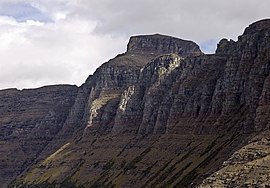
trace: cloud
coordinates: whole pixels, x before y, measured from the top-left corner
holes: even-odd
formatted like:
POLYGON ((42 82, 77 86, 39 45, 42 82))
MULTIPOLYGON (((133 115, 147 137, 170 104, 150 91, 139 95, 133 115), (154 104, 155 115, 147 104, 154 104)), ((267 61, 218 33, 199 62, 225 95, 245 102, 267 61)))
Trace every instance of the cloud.
POLYGON ((13 87, 22 88, 37 87, 48 84, 54 84, 67 83, 80 85, 84 82, 88 75, 93 73, 96 68, 102 63, 113 57, 118 53, 125 50, 125 46, 122 47, 114 42, 117 40, 121 43, 126 43, 122 37, 114 38, 108 35, 100 36, 91 35, 92 30, 95 28, 95 23, 78 19, 71 19, 59 21, 56 23, 43 23, 35 21, 29 21, 22 23, 18 22, 14 19, 7 17, 0 17, 0 55, 1 59, 0 68, 0 87, 3 88, 13 87))
POLYGON ((125 51, 127 40, 132 35, 158 33, 170 35, 197 42, 205 52, 211 53, 215 50, 217 42, 222 38, 236 39, 250 23, 269 16, 270 1, 260 0, 237 0, 233 1, 199 0, 139 0, 135 1, 129 0, 57 0, 53 1, 47 0, 1 0, 0 5, 0 41, 0 88, 13 87, 23 88, 28 87, 36 87, 48 84, 63 83, 68 83, 80 85, 86 78, 90 74, 100 65, 117 54, 125 51))

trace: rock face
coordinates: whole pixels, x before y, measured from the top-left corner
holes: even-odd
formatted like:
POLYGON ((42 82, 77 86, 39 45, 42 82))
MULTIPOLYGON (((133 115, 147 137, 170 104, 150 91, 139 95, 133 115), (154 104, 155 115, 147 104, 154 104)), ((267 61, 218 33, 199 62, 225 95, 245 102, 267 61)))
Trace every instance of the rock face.
POLYGON ((188 41, 172 37, 170 37, 158 34, 154 34, 156 35, 151 35, 133 36, 131 37, 127 47, 127 52, 138 53, 153 53, 153 54, 157 53, 164 54, 175 53, 180 55, 183 57, 195 55, 201 55, 202 53, 198 45, 192 41, 188 41))
MULTIPOLYGON (((29 154, 25 164, 19 162, 10 164, 6 158, 0 164, 3 170, 1 181, 5 187, 39 187, 188 187, 228 187, 253 186, 269 186, 269 179, 267 175, 255 175, 258 171, 269 174, 269 146, 268 142, 270 114, 269 108, 270 100, 270 20, 262 20, 250 25, 236 41, 221 39, 215 54, 204 55, 196 43, 167 36, 157 35, 135 36, 130 38, 126 53, 117 56, 104 64, 79 88, 69 86, 64 87, 54 86, 62 97, 46 106, 42 106, 36 101, 31 102, 35 111, 28 108, 22 112, 11 96, 19 100, 31 98, 27 95, 19 95, 20 91, 14 90, 1 91, 5 97, 1 97, 5 108, 0 108, 2 137, 8 139, 7 143, 2 141, 6 148, 2 152, 17 151, 18 157, 9 157, 15 160, 20 159, 18 142, 13 142, 5 135, 16 135, 18 139, 26 140, 30 143, 26 150, 29 154), (20 119, 7 119, 17 114, 28 113, 29 119, 24 116, 20 119), (43 120, 32 129, 31 122, 39 118, 43 120), (41 137, 36 135, 44 135, 45 130, 48 130, 48 136, 41 137), (21 168, 11 173, 12 167, 21 168)), ((34 95, 42 93, 38 90, 33 90, 34 95)), ((47 99, 40 97, 41 102, 47 99)))

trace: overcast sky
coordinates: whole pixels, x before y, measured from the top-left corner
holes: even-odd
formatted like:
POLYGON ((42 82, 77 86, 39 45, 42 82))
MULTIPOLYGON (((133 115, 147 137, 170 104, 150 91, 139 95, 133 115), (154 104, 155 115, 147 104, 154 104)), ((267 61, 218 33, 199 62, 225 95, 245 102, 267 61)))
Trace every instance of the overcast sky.
POLYGON ((194 41, 199 44, 202 50, 207 53, 213 53, 220 38, 236 39, 251 22, 270 17, 269 9, 270 5, 270 0, 143 0, 0 0, 0 89, 13 87, 20 88, 32 88, 50 84, 73 84, 80 85, 84 82, 88 75, 93 73, 98 66, 117 55, 125 51, 128 40, 131 35, 160 33, 194 41))

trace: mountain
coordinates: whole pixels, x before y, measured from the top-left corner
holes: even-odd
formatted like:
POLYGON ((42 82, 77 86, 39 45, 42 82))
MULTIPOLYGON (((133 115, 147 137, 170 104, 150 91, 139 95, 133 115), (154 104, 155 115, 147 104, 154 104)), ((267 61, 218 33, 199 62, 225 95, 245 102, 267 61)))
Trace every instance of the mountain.
POLYGON ((0 91, 0 142, 1 146, 0 181, 2 187, 140 187, 263 187, 270 186, 270 142, 269 138, 270 106, 270 19, 265 19, 249 25, 237 41, 222 39, 218 44, 215 54, 203 54, 198 45, 194 42, 157 34, 131 37, 125 53, 118 55, 101 66, 80 87, 64 85, 48 86, 41 88, 21 91, 14 89, 0 91))

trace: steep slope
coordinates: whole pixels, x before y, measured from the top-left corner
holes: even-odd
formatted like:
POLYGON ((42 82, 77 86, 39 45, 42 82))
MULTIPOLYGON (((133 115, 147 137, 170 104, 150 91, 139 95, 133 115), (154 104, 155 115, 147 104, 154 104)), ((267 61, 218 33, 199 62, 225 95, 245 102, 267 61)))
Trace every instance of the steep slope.
POLYGON ((42 150, 49 143, 62 127, 69 112, 70 107, 73 105, 77 92, 77 86, 60 85, 58 86, 48 86, 37 89, 25 90, 20 91, 15 89, 4 90, 0 91, 0 130, 0 141, 1 145, 0 154, 0 178, 1 186, 6 187, 11 180, 33 163, 33 162, 42 150))
POLYGON ((270 20, 262 20, 250 25, 236 41, 222 39, 219 43, 215 54, 205 56, 194 42, 158 35, 152 35, 131 37, 126 53, 122 54, 102 65, 80 88, 74 104, 62 128, 54 139, 40 154, 36 160, 28 169, 20 174, 9 186, 30 187, 131 187, 194 187, 198 185, 203 187, 216 186, 240 186, 248 179, 252 179, 252 184, 248 180, 247 185, 268 183, 267 177, 252 176, 258 171, 244 171, 238 172, 238 169, 246 169, 247 163, 256 160, 256 169, 260 169, 261 164, 265 166, 264 172, 268 172, 268 152, 267 129, 269 129, 269 99, 270 47, 270 20), (258 154, 248 158, 252 146, 258 154), (227 171, 233 172, 227 177, 227 171), (237 172, 240 178, 235 179, 237 172))

